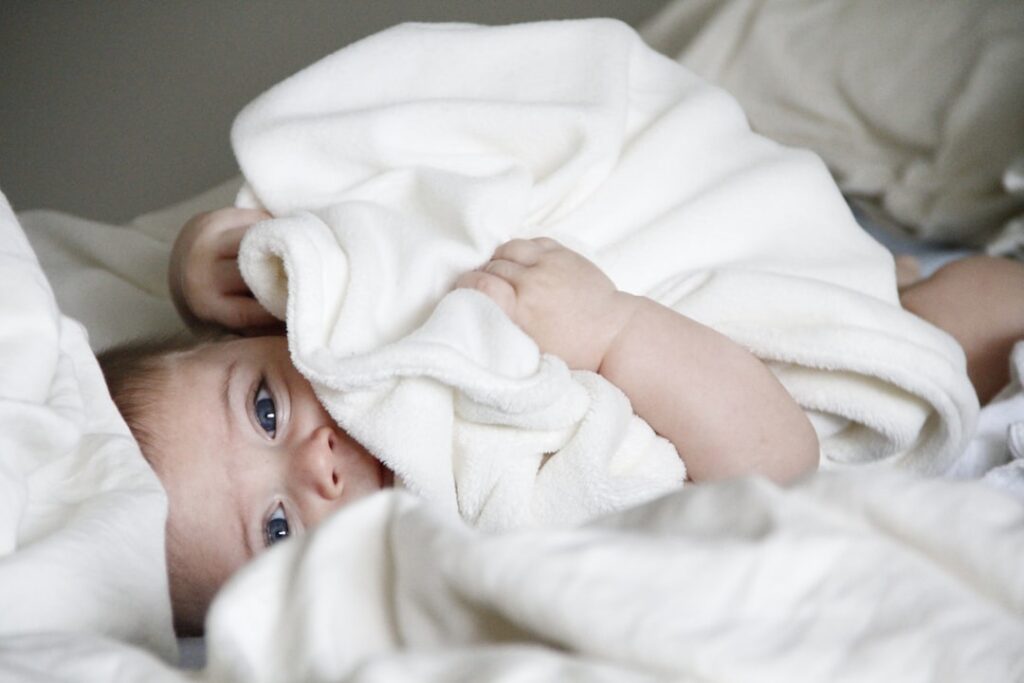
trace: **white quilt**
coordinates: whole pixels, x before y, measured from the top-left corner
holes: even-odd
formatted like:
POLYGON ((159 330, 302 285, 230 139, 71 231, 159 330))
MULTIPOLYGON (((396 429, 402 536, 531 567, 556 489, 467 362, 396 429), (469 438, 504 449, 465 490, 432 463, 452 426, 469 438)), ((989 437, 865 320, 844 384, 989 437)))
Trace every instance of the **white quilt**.
POLYGON ((0 638, 58 631, 102 635, 141 645, 174 660, 175 653, 164 559, 165 494, 112 403, 82 326, 61 314, 41 268, 4 196, 0 194, 0 445, 0 638))
POLYGON ((695 486, 571 531, 543 530, 488 536, 472 530, 403 493, 380 493, 329 519, 312 534, 274 549, 241 571, 216 600, 207 625, 211 680, 319 683, 330 681, 561 681, 565 680, 831 683, 877 681, 908 683, 1020 681, 1024 668, 1024 506, 979 484, 913 479, 890 472, 823 473, 787 491, 757 479, 695 486))
POLYGON ((278 217, 248 232, 240 256, 243 275, 265 307, 287 320, 292 357, 335 419, 419 493, 487 529, 571 523, 653 497, 679 485, 684 473, 672 448, 632 413, 621 392, 595 374, 568 372, 561 360, 539 354, 534 344, 484 297, 472 291, 447 293, 458 274, 483 263, 497 245, 512 237, 550 235, 592 257, 623 290, 650 296, 734 338, 767 362, 818 427, 825 467, 885 463, 930 474, 944 471, 971 435, 978 406, 963 369, 963 353, 951 338, 898 307, 891 255, 859 229, 821 161, 810 153, 780 146, 751 132, 735 100, 646 46, 631 28, 610 19, 495 27, 405 24, 341 50, 277 85, 243 110, 233 126, 233 144, 247 184, 242 201, 262 204, 278 217))

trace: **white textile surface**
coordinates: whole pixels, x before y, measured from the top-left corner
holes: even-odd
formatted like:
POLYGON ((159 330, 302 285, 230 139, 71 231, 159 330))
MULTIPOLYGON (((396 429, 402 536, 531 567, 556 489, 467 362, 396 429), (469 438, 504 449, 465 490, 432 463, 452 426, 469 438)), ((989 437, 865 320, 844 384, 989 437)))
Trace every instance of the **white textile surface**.
POLYGON ((42 270, 4 196, 0 194, 0 407, 0 642, 12 636, 58 632, 100 634, 146 647, 172 660, 175 655, 164 555, 165 494, 113 404, 82 325, 61 314, 42 270))
POLYGON ((571 673, 565 660, 575 661, 580 680, 855 682, 1018 681, 1024 674, 1024 506, 980 484, 909 478, 893 472, 822 474, 787 490, 758 479, 694 486, 573 530, 550 530, 484 535, 401 492, 380 493, 331 517, 311 535, 280 545, 242 570, 219 595, 207 621, 211 680, 285 683, 289 681, 562 681, 571 673), (591 680, 586 664, 606 670, 591 680), (606 666, 634 673, 618 679, 606 666))
POLYGON ((545 355, 485 297, 473 291, 447 293, 458 274, 483 263, 500 243, 512 237, 552 236, 588 255, 624 290, 650 296, 732 337, 765 360, 819 428, 825 467, 880 463, 936 474, 948 467, 970 437, 978 408, 959 347, 949 336, 899 308, 891 255, 858 227, 822 162, 812 154, 778 145, 751 132, 735 100, 646 46, 628 26, 608 19, 491 28, 466 25, 404 25, 353 44, 282 82, 247 106, 234 123, 233 144, 247 183, 241 200, 261 204, 279 218, 253 227, 241 245, 240 263, 247 282, 268 310, 287 320, 292 358, 337 421, 416 491, 488 529, 569 523, 649 498, 679 484, 683 474, 673 449, 634 415, 621 393, 597 374, 568 372, 560 360, 545 355))
POLYGON ((1013 0, 786 0, 674 0, 640 30, 650 44, 737 96, 756 130, 776 140, 812 149, 824 157, 844 192, 865 197, 879 212, 924 240, 988 245, 992 252, 1024 256, 1024 191, 1020 186, 1024 144, 1024 3, 1013 0))
POLYGON ((91 633, 51 632, 0 638, 0 679, 6 683, 187 683, 194 680, 143 649, 91 633))
MULTIPOLYGON (((1019 505, 974 484, 905 480, 883 470, 862 477, 821 474, 789 491, 754 480, 693 488, 578 530, 486 537, 401 494, 384 494, 334 516, 315 533, 267 553, 233 582, 216 606, 210 626, 211 667, 204 677, 212 681, 625 681, 1016 680, 1024 676, 1022 584, 1024 529, 1019 505)), ((227 204, 237 184, 229 183, 189 202, 138 219, 128 226, 106 226, 51 211, 22 214, 30 239, 57 292, 57 302, 7 204, 0 206, 0 552, 0 681, 84 680, 177 681, 186 677, 130 643, 173 656, 162 547, 165 499, 103 389, 82 328, 61 313, 86 321, 95 349, 152 329, 179 329, 164 290, 166 251, 177 229, 193 212, 227 204)), ((495 203, 457 175, 464 158, 451 160, 454 177, 424 176, 416 158, 387 165, 370 153, 361 191, 382 196, 403 183, 433 227, 448 225, 464 250, 447 261, 415 258, 419 243, 400 207, 384 207, 396 220, 381 228, 383 243, 396 232, 410 243, 390 266, 364 242, 367 267, 404 273, 392 288, 377 287, 381 314, 353 343, 393 340, 423 321, 458 269, 477 265, 502 238, 552 229, 618 277, 637 283, 614 248, 632 228, 681 231, 679 252, 700 254, 715 223, 729 242, 701 259, 782 275, 794 268, 815 282, 830 276, 891 306, 891 265, 870 241, 854 237, 808 157, 759 141, 764 157, 750 168, 715 146, 743 133, 733 105, 714 90, 672 70, 683 85, 658 118, 643 106, 619 114, 631 126, 598 136, 588 119, 607 114, 601 97, 550 104, 565 111, 565 126, 543 127, 544 116, 514 125, 525 107, 501 119, 522 149, 540 152, 551 139, 572 141, 555 160, 511 158, 502 135, 456 130, 419 150, 430 164, 453 143, 483 154, 478 181, 494 181, 495 203), (700 106, 721 119, 721 128, 675 142, 674 117, 700 123, 700 106), (689 193, 673 206, 645 160, 662 145, 668 155, 655 167, 689 193), (780 225, 807 226, 819 212, 821 236, 800 229, 787 241, 780 225), (793 243, 830 257, 793 261, 793 243), (782 239, 768 265, 749 254, 782 239), (389 327, 396 302, 405 298, 406 314, 389 327), (684 211, 695 226, 690 234, 674 219, 684 211), (854 248, 848 259, 821 248, 854 248), (686 189, 700 175, 707 187, 686 189)), ((643 69, 669 72, 641 50, 629 59, 635 71, 594 70, 639 85, 630 96, 643 96, 643 69)), ((427 103, 394 125, 418 119, 432 135, 451 103, 441 102, 432 124, 427 103)), ((323 272, 324 281, 374 287, 373 277, 323 272)), ((378 121, 363 140, 379 144, 396 132, 378 121)), ((553 86, 562 92, 564 68, 549 68, 553 86)), ((596 34, 614 47, 622 29, 596 34)), ((334 247, 340 234, 313 230, 334 247)))
POLYGON ((182 225, 196 213, 231 205, 241 181, 232 179, 188 200, 138 217, 126 225, 109 225, 51 210, 24 211, 18 215, 34 251, 53 288, 59 307, 64 314, 84 324, 89 331, 91 347, 96 351, 140 337, 150 337, 182 332, 185 328, 170 299, 167 280, 167 266, 172 245, 182 225))
POLYGON ((1013 495, 1024 503, 1024 382, 1024 339, 1015 344, 1010 359, 1011 382, 981 410, 976 433, 948 476, 965 479, 983 477, 984 481, 1013 495))

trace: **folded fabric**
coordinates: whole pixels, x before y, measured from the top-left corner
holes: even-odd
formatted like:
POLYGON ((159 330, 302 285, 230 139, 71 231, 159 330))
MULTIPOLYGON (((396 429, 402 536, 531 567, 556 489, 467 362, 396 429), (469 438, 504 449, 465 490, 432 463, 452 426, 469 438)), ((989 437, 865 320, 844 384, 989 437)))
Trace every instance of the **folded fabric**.
POLYGON ((809 148, 823 156, 845 193, 862 198, 875 217, 930 242, 984 245, 992 252, 1024 258, 1024 195, 1002 180, 1024 150, 1024 3, 999 0, 905 0, 894 4, 885 0, 674 0, 644 25, 640 32, 650 44, 736 96, 747 111, 755 130, 780 141, 809 148))
POLYGON ((91 348, 96 351, 135 339, 185 333, 185 328, 171 301, 167 280, 167 268, 172 245, 182 225, 196 213, 231 205, 242 180, 235 178, 179 203, 138 217, 124 225, 106 224, 56 211, 36 210, 21 212, 18 217, 48 279, 61 312, 83 324, 88 331, 91 348))
POLYGON ((82 326, 61 313, 39 264, 4 195, 0 196, 0 404, 0 652, 15 652, 25 636, 35 634, 78 633, 102 635, 143 646, 172 661, 176 655, 164 554, 164 526, 167 498, 112 401, 82 326))
POLYGON ((1009 257, 1024 261, 1024 155, 1017 158, 1007 170, 1002 179, 1002 185, 1006 192, 1017 199, 1022 208, 1015 217, 1008 221, 986 246, 986 250, 989 254, 1009 257))
POLYGON ((1015 344, 1010 357, 1011 382, 980 411, 976 431, 963 454, 947 474, 952 478, 964 479, 982 477, 989 483, 1024 501, 1024 386, 1021 381, 1024 376, 1024 340, 1015 344))
POLYGON ((575 680, 549 660, 556 654, 582 665, 622 667, 620 681, 647 674, 660 681, 916 682, 1020 680, 1024 673, 1024 583, 1020 580, 1024 550, 1024 506, 982 485, 877 473, 821 473, 788 489, 752 479, 697 485, 577 528, 483 535, 439 514, 434 507, 399 492, 380 493, 330 517, 312 533, 273 549, 240 571, 215 600, 207 625, 210 680, 258 682, 325 681, 575 680))
POLYGON ((899 308, 891 255, 859 228, 821 161, 808 152, 786 148, 752 133, 736 100, 646 46, 632 29, 611 19, 507 26, 403 25, 353 44, 284 81, 246 107, 233 125, 233 145, 247 183, 239 202, 262 205, 279 217, 250 229, 239 253, 243 275, 262 304, 287 322, 292 357, 335 419, 419 493, 487 528, 573 523, 608 510, 643 501, 681 484, 685 471, 672 447, 635 416, 622 393, 598 375, 569 371, 559 359, 545 355, 482 294, 449 290, 460 273, 484 263, 497 245, 513 237, 551 236, 589 256, 625 291, 647 295, 732 337, 763 359, 816 422, 827 467, 878 462, 935 474, 944 470, 968 439, 978 410, 961 350, 949 336, 899 308))

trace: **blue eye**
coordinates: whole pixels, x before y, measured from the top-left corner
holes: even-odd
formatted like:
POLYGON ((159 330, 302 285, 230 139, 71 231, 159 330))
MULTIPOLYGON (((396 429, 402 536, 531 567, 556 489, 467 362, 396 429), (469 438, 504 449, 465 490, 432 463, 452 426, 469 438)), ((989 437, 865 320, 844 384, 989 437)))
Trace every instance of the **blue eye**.
POLYGON ((290 533, 289 524, 283 506, 279 503, 270 518, 266 521, 264 529, 265 541, 268 547, 276 543, 289 537, 290 533))
POLYGON ((254 399, 254 412, 257 422, 264 431, 272 438, 276 435, 276 406, 273 397, 267 388, 264 382, 261 382, 254 399))

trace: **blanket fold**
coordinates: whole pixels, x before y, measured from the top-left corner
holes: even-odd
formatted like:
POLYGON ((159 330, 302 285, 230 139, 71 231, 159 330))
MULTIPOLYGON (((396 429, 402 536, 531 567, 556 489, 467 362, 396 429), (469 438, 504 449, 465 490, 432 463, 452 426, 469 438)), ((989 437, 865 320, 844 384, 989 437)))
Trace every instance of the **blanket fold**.
MULTIPOLYGON (((82 325, 63 315, 26 236, 4 195, 0 193, 0 374, 0 660, 21 641, 58 634, 100 635, 143 646, 171 661, 176 657, 164 553, 164 531, 167 497, 113 404, 82 325)), ((0 679, 10 680, 10 672, 0 663, 0 679)))
POLYGON ((1018 681, 1024 672, 1024 587, 1020 580, 1024 507, 981 484, 912 477, 893 472, 821 473, 786 489, 752 478, 695 486, 575 528, 484 535, 438 513, 435 507, 401 492, 378 493, 332 516, 312 533, 269 551, 238 573, 215 600, 207 626, 212 681, 380 681, 367 673, 404 657, 419 664, 398 678, 419 681, 454 680, 428 661, 464 658, 472 667, 464 680, 566 680, 565 674, 529 675, 536 652, 522 652, 509 660, 491 649, 506 644, 529 645, 587 664, 617 665, 629 673, 679 681, 1018 681))
POLYGON ((874 462, 933 472, 943 472, 969 436, 978 408, 955 341, 899 308, 891 255, 859 229, 820 159, 754 135, 735 100, 644 45, 633 30, 616 20, 587 20, 510 26, 402 25, 349 46, 277 85, 243 110, 232 129, 233 145, 247 183, 238 203, 262 205, 279 217, 250 229, 239 253, 243 275, 260 302, 287 322, 293 360, 337 422, 399 474, 407 486, 490 529, 572 522, 642 501, 681 485, 686 473, 673 448, 633 414, 624 396, 600 376, 570 372, 560 360, 545 355, 483 295, 450 289, 458 275, 485 262, 496 247, 510 238, 549 235, 593 259, 622 290, 647 295, 729 335, 766 361, 815 420, 825 465, 874 462))

